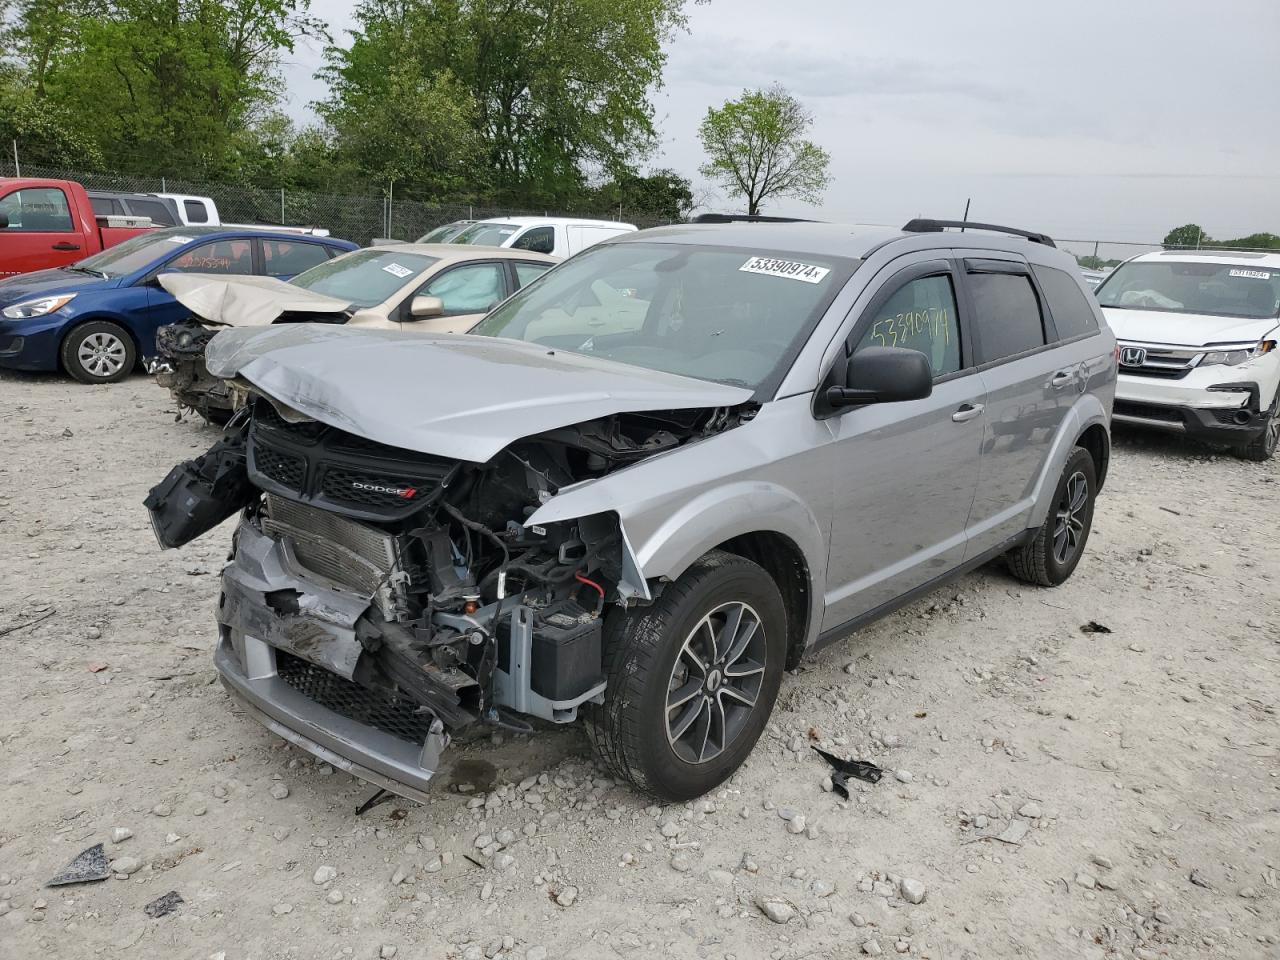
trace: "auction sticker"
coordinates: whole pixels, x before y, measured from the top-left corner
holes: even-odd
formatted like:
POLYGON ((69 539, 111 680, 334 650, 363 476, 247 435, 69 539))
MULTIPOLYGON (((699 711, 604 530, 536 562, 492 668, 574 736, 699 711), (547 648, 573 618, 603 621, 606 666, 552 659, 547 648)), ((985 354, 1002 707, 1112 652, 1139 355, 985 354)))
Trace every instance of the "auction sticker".
POLYGON ((414 271, 397 263, 391 263, 382 267, 382 270, 389 273, 398 278, 402 279, 411 275, 414 271))
POLYGON ((1229 277, 1270 280, 1272 275, 1267 271, 1242 269, 1229 269, 1229 277))
POLYGON ((821 282, 830 271, 829 269, 799 262, 757 256, 752 258, 740 267, 738 271, 796 280, 813 284, 821 282))
POLYGON ((176 235, 167 238, 170 243, 183 244, 190 243, 193 239, 192 237, 176 235))

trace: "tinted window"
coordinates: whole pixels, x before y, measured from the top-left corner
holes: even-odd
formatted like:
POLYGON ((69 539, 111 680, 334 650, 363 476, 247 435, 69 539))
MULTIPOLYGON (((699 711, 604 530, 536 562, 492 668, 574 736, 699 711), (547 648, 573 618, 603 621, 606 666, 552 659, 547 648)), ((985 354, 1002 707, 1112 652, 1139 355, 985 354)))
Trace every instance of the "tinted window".
POLYGON ((553 264, 526 262, 518 262, 514 264, 517 280, 517 287, 523 287, 539 277, 550 268, 553 264))
POLYGON ((924 353, 929 359, 935 378, 958 371, 961 367, 960 341, 955 300, 951 280, 947 275, 916 279, 905 284, 878 309, 855 349, 876 346, 909 348, 924 353))
POLYGON ((1032 266, 1033 271, 1042 289, 1060 339, 1068 339, 1082 334, 1096 332, 1098 328, 1096 316, 1086 296, 1074 279, 1064 271, 1042 266, 1032 266))
POLYGON ((124 214, 124 210, 119 201, 113 198, 103 197, 91 197, 91 205, 95 216, 109 216, 113 215, 118 216, 124 214))
POLYGON ((1044 345, 1045 341, 1039 303, 1029 277, 1024 275, 975 273, 967 276, 974 307, 973 323, 976 327, 976 361, 980 364, 1005 358, 1044 345))
POLYGON ((188 199, 183 201, 184 209, 187 221, 191 223, 206 223, 208 220, 208 213, 204 203, 201 201, 188 199))
POLYGON ((420 290, 420 294, 439 297, 443 302, 445 316, 485 313, 505 297, 505 286, 501 264, 493 263, 461 265, 431 280, 420 290))
POLYGON ((262 242, 265 262, 265 273, 270 276, 283 277, 291 277, 329 260, 326 249, 320 244, 302 242, 264 239, 262 242))
POLYGON ((547 254, 551 254, 554 249, 554 228, 550 226, 534 227, 521 235, 511 244, 512 248, 547 254))
POLYGON ((27 188, 6 195, 0 202, 0 211, 7 215, 9 223, 8 230, 27 232, 64 232, 72 230, 72 222, 66 198, 62 191, 56 188, 27 188))
POLYGON ((155 225, 170 226, 175 225, 175 218, 167 206, 159 200, 151 200, 130 198, 127 202, 133 215, 149 217, 155 225))
POLYGON ((163 272, 188 272, 239 275, 248 275, 253 273, 251 241, 246 239, 216 241, 197 245, 190 248, 162 268, 163 272))

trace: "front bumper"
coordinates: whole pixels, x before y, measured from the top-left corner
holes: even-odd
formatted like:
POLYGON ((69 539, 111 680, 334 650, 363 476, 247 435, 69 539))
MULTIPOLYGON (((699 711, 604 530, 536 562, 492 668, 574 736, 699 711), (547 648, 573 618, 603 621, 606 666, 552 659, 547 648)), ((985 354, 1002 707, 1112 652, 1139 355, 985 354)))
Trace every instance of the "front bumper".
POLYGON ((51 315, 27 320, 0 320, 0 368, 28 371, 52 371, 58 368, 58 352, 68 318, 56 313, 51 315))
POLYGON ((278 735, 336 767, 407 798, 422 801, 428 797, 429 786, 448 738, 439 719, 362 687, 351 679, 361 649, 349 626, 368 606, 368 601, 337 592, 298 575, 282 545, 243 523, 239 529, 236 557, 223 573, 218 612, 220 638, 214 661, 225 688, 250 715, 278 735), (298 593, 298 613, 283 615, 271 606, 266 595, 278 591, 298 593))
POLYGON ((1247 442, 1261 433, 1267 426, 1268 411, 1261 407, 1259 385, 1251 382, 1230 382, 1201 385, 1121 374, 1118 379, 1113 411, 1113 421, 1182 433, 1212 442, 1231 443, 1247 442))

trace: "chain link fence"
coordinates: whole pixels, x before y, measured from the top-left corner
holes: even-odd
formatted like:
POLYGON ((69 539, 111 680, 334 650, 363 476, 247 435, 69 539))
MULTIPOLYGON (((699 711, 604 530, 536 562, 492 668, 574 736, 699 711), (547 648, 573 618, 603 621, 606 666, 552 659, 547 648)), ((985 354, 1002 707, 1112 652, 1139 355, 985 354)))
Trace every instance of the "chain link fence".
MULTIPOLYGON (((291 189, 269 189, 236 184, 69 170, 24 163, 20 164, 21 176, 77 181, 89 189, 133 193, 179 193, 213 198, 223 223, 311 226, 327 229, 332 236, 367 245, 375 238, 392 238, 411 241, 444 224, 463 219, 476 220, 515 216, 570 216, 628 222, 642 228, 665 224, 673 221, 634 213, 618 208, 605 211, 526 209, 496 204, 433 203, 396 199, 382 194, 366 195, 331 194, 291 189)), ((0 176, 13 176, 18 173, 12 160, 0 160, 0 176)))

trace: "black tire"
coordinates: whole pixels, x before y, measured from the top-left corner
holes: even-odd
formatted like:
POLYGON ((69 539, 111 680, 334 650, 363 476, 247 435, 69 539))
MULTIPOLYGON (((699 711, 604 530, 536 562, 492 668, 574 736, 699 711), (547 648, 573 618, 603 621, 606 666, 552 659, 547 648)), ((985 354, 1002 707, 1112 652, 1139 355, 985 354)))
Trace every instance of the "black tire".
POLYGON ((1009 569, 1019 580, 1042 586, 1058 586, 1070 577, 1082 555, 1090 532, 1097 488, 1096 469, 1091 455, 1084 448, 1076 447, 1067 462, 1054 493, 1048 515, 1031 540, 1006 554, 1009 569), (1081 478, 1084 484, 1082 502, 1077 492, 1081 478), (1065 528, 1066 550, 1062 542, 1065 528))
POLYGON ((1280 445, 1280 391, 1278 391, 1268 411, 1269 415, 1265 429, 1251 441, 1236 448, 1237 455, 1245 459, 1256 462, 1265 462, 1271 459, 1280 445))
POLYGON ((706 793, 727 779, 747 758, 764 728, 778 694, 787 650, 785 608, 777 585, 758 564, 731 554, 714 550, 694 563, 677 581, 667 585, 652 606, 611 613, 605 629, 605 671, 608 682, 603 705, 587 705, 587 728, 598 758, 639 790, 666 801, 685 801, 706 793), (718 628, 724 636, 725 620, 736 608, 744 628, 755 618, 756 631, 740 630, 735 636, 750 636, 749 649, 724 669, 722 658, 706 665, 700 679, 684 648, 695 641, 694 632, 711 644, 718 628), (700 711, 684 738, 670 739, 673 720, 678 727, 687 709, 705 711, 707 730, 702 747, 705 760, 690 760, 703 716, 700 711), (691 685, 701 690, 685 707, 668 705, 668 699, 691 685), (736 685, 754 683, 756 656, 764 657, 757 690, 744 692, 736 685), (743 696, 751 696, 752 706, 744 706, 743 696), (712 625, 708 632, 701 629, 704 619, 712 625))
POLYGON ((75 379, 85 384, 101 384, 121 381, 132 373, 137 361, 137 352, 131 336, 119 325, 106 321, 92 321, 74 328, 64 339, 60 349, 60 358, 64 370, 75 379))

